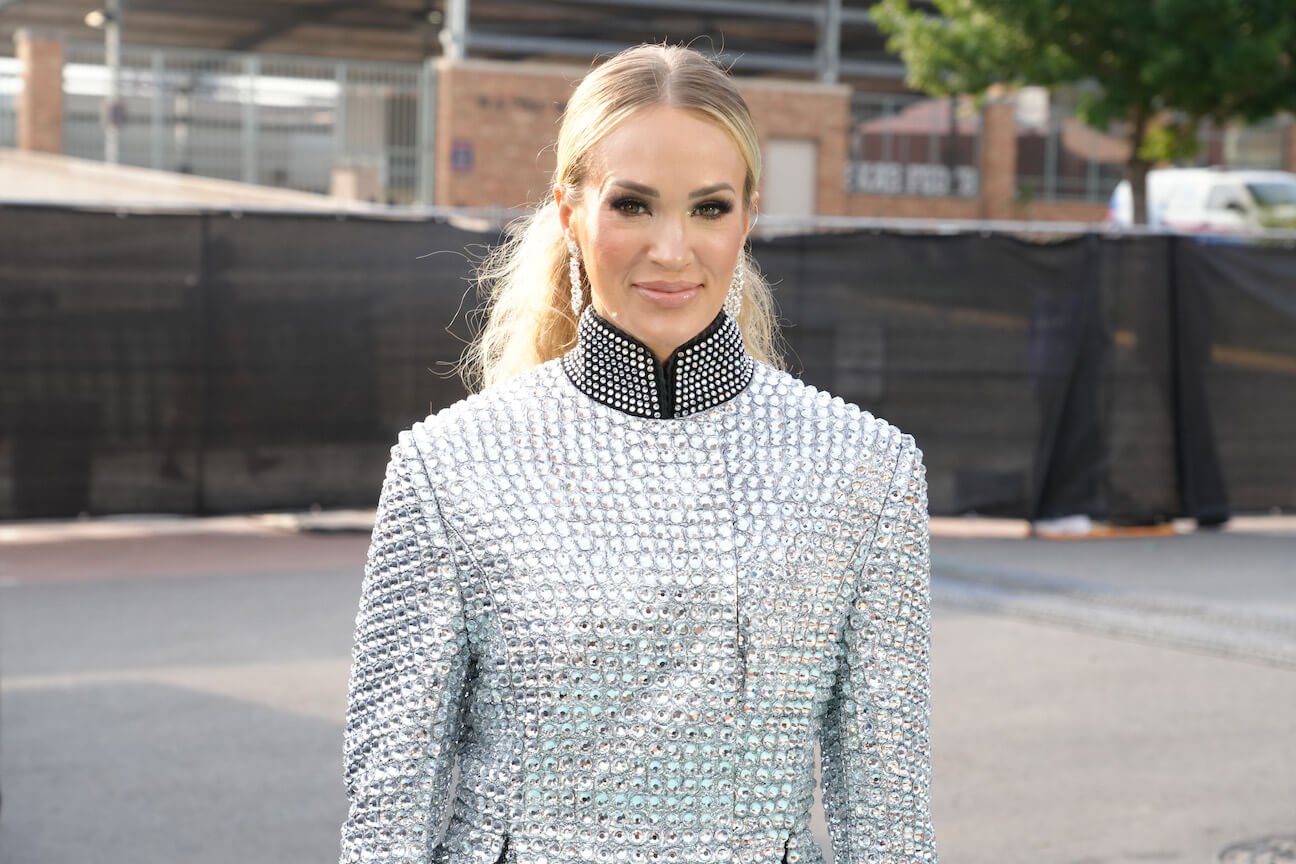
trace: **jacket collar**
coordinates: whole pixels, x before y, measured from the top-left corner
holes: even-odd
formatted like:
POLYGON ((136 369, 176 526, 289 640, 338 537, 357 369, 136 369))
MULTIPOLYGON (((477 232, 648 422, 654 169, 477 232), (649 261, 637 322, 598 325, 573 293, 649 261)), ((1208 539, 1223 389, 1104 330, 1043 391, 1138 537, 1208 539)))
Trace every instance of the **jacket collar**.
POLYGON ((746 350, 739 326, 722 310, 704 330, 675 349, 663 365, 645 344, 600 316, 590 304, 586 306, 578 322, 577 345, 560 358, 564 369, 575 386, 590 398, 631 415, 669 420, 706 410, 737 396, 754 376, 755 360, 746 350))

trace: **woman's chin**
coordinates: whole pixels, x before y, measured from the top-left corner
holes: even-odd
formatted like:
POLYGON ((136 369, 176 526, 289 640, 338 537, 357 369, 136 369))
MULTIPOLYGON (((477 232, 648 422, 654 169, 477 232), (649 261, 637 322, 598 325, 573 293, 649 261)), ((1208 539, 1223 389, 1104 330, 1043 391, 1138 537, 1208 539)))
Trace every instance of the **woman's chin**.
POLYGON ((693 339, 711 323, 715 316, 714 312, 709 316, 704 314, 681 316, 673 316, 667 321, 663 315, 645 317, 622 327, 652 349, 659 359, 664 359, 683 344, 693 339))

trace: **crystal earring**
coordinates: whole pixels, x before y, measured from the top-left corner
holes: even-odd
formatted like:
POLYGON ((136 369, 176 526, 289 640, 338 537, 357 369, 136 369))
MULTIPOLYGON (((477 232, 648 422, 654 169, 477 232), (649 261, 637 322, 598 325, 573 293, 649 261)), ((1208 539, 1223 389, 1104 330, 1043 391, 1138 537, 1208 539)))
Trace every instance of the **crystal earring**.
POLYGON ((743 256, 741 252, 733 274, 732 280, 724 301, 724 309, 729 318, 737 322, 742 305, 742 299, 744 288, 744 271, 743 256))
POLYGON ((581 259, 579 248, 571 236, 567 234, 567 245, 569 256, 569 262, 568 266, 571 289, 571 305, 574 315, 579 317, 583 303, 583 294, 581 284, 580 263, 581 259))

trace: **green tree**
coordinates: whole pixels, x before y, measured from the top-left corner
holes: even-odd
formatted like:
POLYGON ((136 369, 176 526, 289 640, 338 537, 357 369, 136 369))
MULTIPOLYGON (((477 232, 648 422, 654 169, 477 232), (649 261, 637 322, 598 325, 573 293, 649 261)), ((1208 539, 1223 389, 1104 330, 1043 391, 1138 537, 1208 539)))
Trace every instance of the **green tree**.
POLYGON ((993 85, 1079 86, 1078 113, 1084 121, 1101 130, 1120 120, 1130 146, 1125 176, 1131 181, 1136 224, 1147 224, 1146 176, 1153 163, 1187 158, 1195 153, 1197 128, 1205 118, 1221 126, 1236 120, 1252 122, 1296 107, 1296 3, 1291 0, 932 0, 940 16, 913 9, 907 0, 880 0, 872 9, 877 24, 888 37, 888 48, 905 59, 910 86, 938 95, 982 94, 993 85))

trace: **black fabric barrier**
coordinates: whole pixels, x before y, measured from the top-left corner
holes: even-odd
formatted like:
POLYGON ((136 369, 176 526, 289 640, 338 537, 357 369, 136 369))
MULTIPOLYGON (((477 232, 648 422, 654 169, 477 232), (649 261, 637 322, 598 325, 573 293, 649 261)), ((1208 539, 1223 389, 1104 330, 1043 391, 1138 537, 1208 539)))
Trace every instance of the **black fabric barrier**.
POLYGON ((0 518, 127 512, 221 513, 290 508, 372 505, 395 432, 466 393, 449 369, 470 331, 459 308, 473 306, 464 246, 494 242, 496 236, 459 230, 443 223, 352 219, 290 215, 199 215, 133 216, 0 207, 0 438, 12 458, 0 458, 0 518))
POLYGON ((1001 235, 930 236, 870 233, 801 237, 773 243, 758 254, 794 324, 786 332, 809 379, 914 433, 926 453, 933 512, 1049 517, 1081 513, 1133 522, 1153 521, 1180 513, 1174 474, 1169 344, 1166 329, 1165 238, 1101 240, 1095 235, 1041 246, 1001 235))
MULTIPOLYGON (((498 235, 462 230, 440 221, 277 214, 125 214, 0 206, 0 519, 133 512, 213 513, 318 506, 373 506, 395 432, 465 394, 451 368, 473 334, 471 264, 498 235)), ((998 234, 855 232, 756 240, 755 254, 775 287, 791 372, 896 424, 916 436, 926 455, 933 514, 976 513, 1035 518, 1081 513, 1133 524, 1184 515, 1214 523, 1235 510, 1296 509, 1296 250, 1212 243, 1172 236, 1083 236, 1045 244, 998 234)))
POLYGON ((1182 423, 1180 454, 1186 505, 1221 520, 1230 511, 1290 510, 1296 508, 1296 252, 1281 248, 1184 241, 1176 246, 1174 264, 1177 274, 1176 334, 1182 423))

